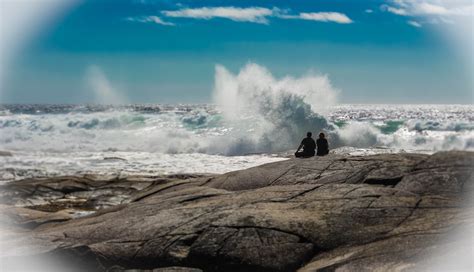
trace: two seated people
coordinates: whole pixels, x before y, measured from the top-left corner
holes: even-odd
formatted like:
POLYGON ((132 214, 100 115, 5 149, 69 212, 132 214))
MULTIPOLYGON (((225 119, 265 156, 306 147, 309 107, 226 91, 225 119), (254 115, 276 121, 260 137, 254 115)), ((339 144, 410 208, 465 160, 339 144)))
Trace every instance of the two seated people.
POLYGON ((326 138, 325 137, 324 133, 320 133, 319 135, 319 139, 315 142, 312 137, 312 133, 311 132, 307 132, 307 137, 303 139, 297 150, 294 157, 305 158, 311 157, 315 155, 315 150, 317 147, 317 151, 316 155, 319 156, 323 156, 328 154, 329 153, 328 142, 326 138), (302 147, 303 151, 299 152, 302 147))

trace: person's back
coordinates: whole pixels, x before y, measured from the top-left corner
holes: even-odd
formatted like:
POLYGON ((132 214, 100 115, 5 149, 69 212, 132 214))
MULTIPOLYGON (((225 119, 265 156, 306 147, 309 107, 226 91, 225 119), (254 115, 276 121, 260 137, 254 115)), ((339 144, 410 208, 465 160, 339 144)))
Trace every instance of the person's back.
POLYGON ((314 155, 316 147, 316 144, 313 138, 309 137, 302 139, 303 148, 303 152, 307 154, 312 154, 314 155))
POLYGON ((310 136, 312 136, 311 132, 307 132, 307 137, 303 139, 295 154, 296 157, 311 157, 315 155, 316 144, 312 137, 310 136), (302 148, 303 148, 303 151, 301 152, 298 151, 302 148))
POLYGON ((329 152, 329 148, 327 139, 325 137, 324 133, 320 133, 319 136, 319 140, 318 138, 316 142, 317 146, 317 156, 323 156, 328 154, 329 152))

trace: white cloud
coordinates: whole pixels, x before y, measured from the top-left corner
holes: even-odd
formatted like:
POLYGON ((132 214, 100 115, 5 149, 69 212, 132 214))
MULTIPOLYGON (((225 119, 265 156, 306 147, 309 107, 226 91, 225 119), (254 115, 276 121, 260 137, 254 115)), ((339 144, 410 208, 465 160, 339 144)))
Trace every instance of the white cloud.
POLYGON ((408 11, 404 8, 398 8, 386 5, 382 5, 381 8, 382 10, 390 12, 394 14, 403 16, 407 16, 409 15, 408 11))
POLYGON ((182 9, 174 11, 163 11, 162 13, 166 16, 170 17, 189 18, 209 20, 213 18, 224 18, 240 22, 250 22, 264 24, 268 24, 267 16, 272 16, 277 13, 277 9, 271 9, 259 7, 242 8, 234 7, 204 7, 200 8, 190 8, 182 9))
POLYGON ((333 22, 343 24, 349 24, 353 22, 349 17, 344 14, 336 12, 318 12, 316 13, 300 13, 299 18, 298 16, 299 19, 326 22, 333 22))
POLYGON ((449 10, 445 7, 428 3, 422 2, 417 4, 416 3, 414 11, 421 14, 434 15, 447 15, 455 11, 451 11, 449 10))
POLYGON ((474 9, 474 5, 471 0, 459 0, 455 1, 441 0, 421 0, 417 1, 409 0, 391 0, 391 5, 382 5, 381 7, 382 9, 395 14, 405 16, 473 16, 474 9))
POLYGON ((156 16, 146 16, 142 17, 130 17, 126 18, 126 20, 134 22, 147 23, 154 23, 167 26, 173 26, 176 24, 169 22, 163 21, 160 17, 156 16))
POLYGON ((454 24, 456 23, 452 20, 445 18, 441 17, 439 20, 444 23, 449 24, 454 24))
POLYGON ((323 22, 332 22, 344 24, 348 24, 353 22, 348 16, 342 13, 334 12, 313 12, 294 14, 289 14, 287 10, 283 10, 276 8, 271 9, 260 7, 240 8, 230 6, 232 7, 212 7, 192 8, 188 8, 171 11, 163 11, 162 14, 168 17, 184 18, 188 18, 208 20, 215 18, 223 18, 239 22, 248 22, 264 24, 268 24, 269 22, 268 18, 273 17, 281 19, 292 19, 307 20, 323 22))
POLYGON ((411 20, 406 22, 408 23, 406 24, 408 24, 414 27, 421 28, 422 26, 419 22, 411 20))

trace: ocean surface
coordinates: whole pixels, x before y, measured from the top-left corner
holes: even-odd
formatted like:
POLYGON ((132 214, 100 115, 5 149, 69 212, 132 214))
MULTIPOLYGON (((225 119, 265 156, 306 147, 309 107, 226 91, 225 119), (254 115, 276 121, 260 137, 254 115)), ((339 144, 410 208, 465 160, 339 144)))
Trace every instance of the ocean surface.
POLYGON ((429 153, 445 150, 474 150, 474 107, 470 105, 341 105, 331 106, 317 112, 301 100, 286 97, 276 104, 259 103, 259 107, 240 110, 231 114, 221 107, 213 105, 132 105, 118 106, 96 105, 0 105, 0 151, 9 151, 13 156, 0 156, 0 178, 2 182, 30 177, 84 174, 88 173, 106 175, 159 175, 181 173, 222 173, 285 159, 294 152, 307 131, 311 131, 316 135, 322 131, 327 134, 332 152, 361 155, 388 152, 412 152, 429 153))

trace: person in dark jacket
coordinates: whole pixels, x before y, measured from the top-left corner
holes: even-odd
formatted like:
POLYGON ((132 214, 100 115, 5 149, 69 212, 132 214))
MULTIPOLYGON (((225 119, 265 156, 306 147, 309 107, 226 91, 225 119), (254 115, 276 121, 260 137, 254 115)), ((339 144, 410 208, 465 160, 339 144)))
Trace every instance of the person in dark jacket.
POLYGON ((312 137, 312 133, 308 131, 307 136, 307 137, 303 139, 296 152, 295 153, 295 157, 307 158, 315 155, 316 144, 312 137), (303 152, 299 152, 301 148, 303 148, 303 152))
POLYGON ((317 156, 323 156, 328 154, 329 152, 329 148, 327 138, 326 140, 325 135, 324 133, 320 133, 319 136, 319 140, 318 138, 316 142, 317 148, 317 156))

